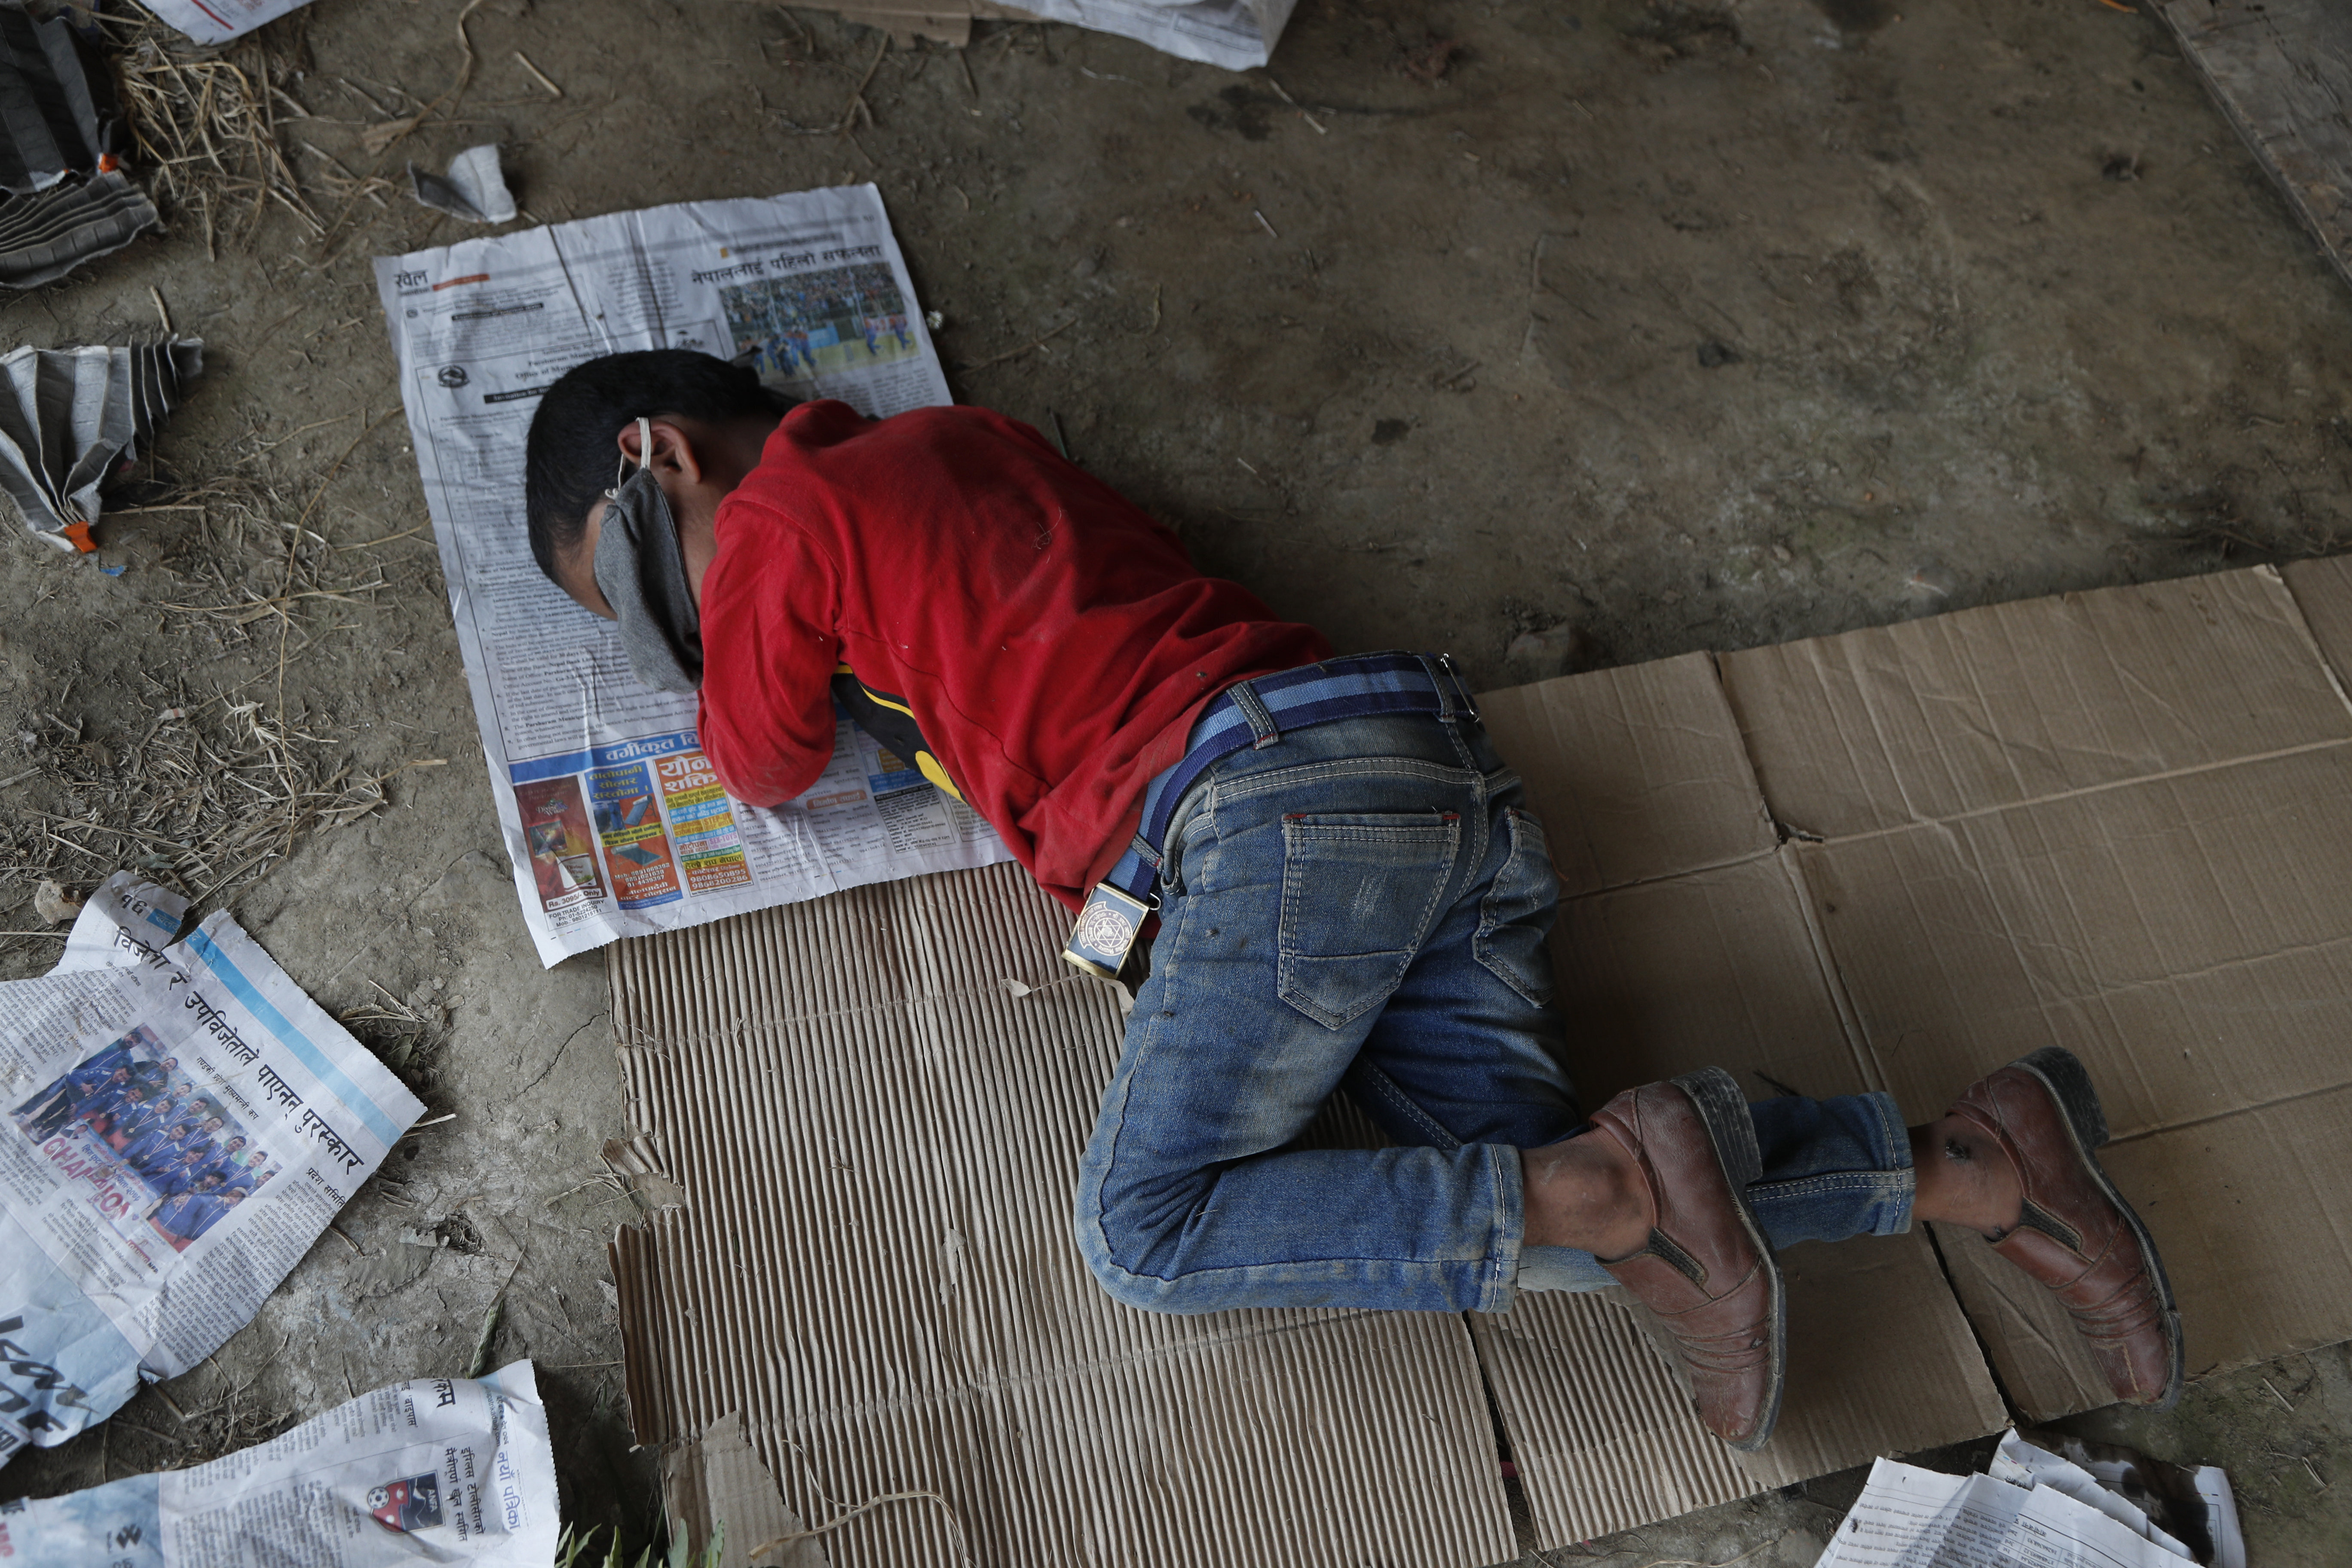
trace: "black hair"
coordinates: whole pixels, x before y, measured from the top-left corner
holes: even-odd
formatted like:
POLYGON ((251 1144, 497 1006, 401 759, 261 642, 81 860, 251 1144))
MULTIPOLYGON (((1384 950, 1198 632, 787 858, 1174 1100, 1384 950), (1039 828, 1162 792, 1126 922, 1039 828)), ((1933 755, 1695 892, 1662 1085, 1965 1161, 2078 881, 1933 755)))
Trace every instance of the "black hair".
POLYGON ((557 559, 581 542, 589 511, 614 481, 619 464, 615 436, 641 417, 684 416, 718 424, 752 416, 781 416, 795 401, 767 387, 751 368, 691 350, 653 350, 609 354, 583 363, 564 374, 542 395, 529 429, 526 450, 526 513, 531 554, 544 574, 555 581, 557 559))

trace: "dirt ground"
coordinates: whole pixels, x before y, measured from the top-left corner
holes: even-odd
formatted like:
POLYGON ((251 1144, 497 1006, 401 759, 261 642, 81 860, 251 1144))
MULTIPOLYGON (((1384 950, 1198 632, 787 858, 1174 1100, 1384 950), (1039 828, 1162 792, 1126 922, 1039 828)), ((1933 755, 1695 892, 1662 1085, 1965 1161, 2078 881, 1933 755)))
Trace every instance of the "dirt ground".
MULTIPOLYGON (((508 879, 369 263, 456 232, 384 180, 496 140, 530 220, 870 179, 887 200, 960 396, 1062 431, 1075 457, 1180 528, 1202 561, 1350 647, 1450 648, 1480 685, 1835 631, 1972 604, 2331 551, 2352 540, 2352 304, 2155 20, 2085 0, 1304 1, 1269 72, 1233 75, 1070 28, 989 23, 961 55, 743 0, 488 0, 467 25, 478 65, 460 99, 459 0, 319 0, 235 55, 276 84, 280 143, 323 236, 273 196, 179 204, 170 231, 0 308, 6 345, 121 341, 166 310, 206 343, 207 368, 128 500, 102 531, 98 563, 0 540, 0 925, 32 931, 37 876, 89 883, 131 857, 228 907, 297 979, 392 1060, 443 1121, 415 1133, 251 1325, 212 1360, 79 1440, 0 1471, 0 1499, 208 1458, 392 1378, 462 1373, 501 1292, 495 1354, 540 1360, 572 1517, 646 1533, 656 1505, 648 1456, 630 1452, 603 1244, 632 1203, 601 1174, 600 1142, 625 1131, 597 957, 539 969, 508 879), (256 780, 317 784, 255 858, 89 830, 178 821, 145 759, 200 741, 256 780), (370 129, 438 103, 406 140, 373 153, 370 129)), ((2077 1426, 2231 1468, 2258 1564, 2343 1561, 2352 1522, 2352 1365, 2340 1347, 2208 1382, 2168 1418, 2084 1417, 2077 1426)), ((1848 1475, 1558 1554, 1554 1561, 1809 1563, 1859 1480, 1848 1475)), ((0 936, 0 975, 38 973, 57 939, 0 936)), ((222 785, 215 816, 268 814, 222 785)))

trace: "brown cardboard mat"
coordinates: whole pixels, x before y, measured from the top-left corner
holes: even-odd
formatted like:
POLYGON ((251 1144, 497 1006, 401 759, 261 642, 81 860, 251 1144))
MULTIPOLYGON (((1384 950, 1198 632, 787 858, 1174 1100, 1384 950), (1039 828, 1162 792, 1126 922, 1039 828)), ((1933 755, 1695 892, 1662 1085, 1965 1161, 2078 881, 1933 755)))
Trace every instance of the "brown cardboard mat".
MULTIPOLYGON (((640 1443, 695 1438, 733 1412, 794 1516, 815 1524, 886 1494, 932 1493, 877 1508, 824 1540, 834 1563, 1489 1563, 1515 1552, 1491 1424, 1465 1325, 1452 1315, 1252 1312, 1185 1319, 1129 1311, 1097 1290, 1069 1238, 1072 1174, 1121 1035, 1112 991, 1057 962, 1067 919, 1012 866, 877 887, 625 946, 612 963, 624 1071, 640 1119, 684 1198, 615 1241, 632 1416, 640 1443)), ((730 1553, 758 1544, 730 1529, 730 1553)))
MULTIPOLYGON (((1587 1107, 1633 1085, 1712 1064, 1733 1071, 1754 1100, 1785 1087, 1820 1097, 1878 1087, 1797 868, 1767 811, 1713 659, 1691 656, 1482 696, 1479 703, 1498 749, 1522 773, 1562 879, 1562 910, 1553 946, 1570 1036, 1570 1071, 1587 1107)), ((1926 1236, 1915 1235, 1791 1247, 1780 1258, 1788 1278, 1790 1364, 1786 1402, 1774 1440, 1760 1455, 1735 1455, 1703 1431, 1627 1310, 1597 1297, 1525 1296, 1508 1314, 1476 1320, 1480 1343, 1543 1546, 1562 1544, 1864 1462, 1998 1429, 2003 1407, 1926 1236)))
MULTIPOLYGON (((1529 1297, 1497 1317, 1260 1312, 1173 1320, 1118 1309, 1095 1289, 1067 1237, 1074 1167, 1120 1037, 1111 992, 1055 972, 1066 916, 1008 867, 876 888, 613 949, 614 1010, 639 1133, 615 1157, 653 1215, 614 1244, 638 1439, 677 1446, 676 1497, 818 1526, 887 1497, 822 1540, 825 1562, 1013 1563, 1484 1564, 1514 1553, 1492 1423, 1506 1431, 1544 1547, 2000 1426, 2003 1394, 2035 1418, 2105 1402, 2067 1328, 1971 1237, 1907 1236, 1790 1249, 1791 1389, 1778 1437, 1760 1456, 1732 1456, 1701 1431, 1638 1316, 1608 1297, 1529 1297)), ((2105 1157, 2163 1245, 2188 1321, 2191 1375, 2352 1336, 2352 710, 2339 676, 2352 654, 2352 571, 2328 561, 1973 610, 1806 643, 1567 678, 1482 699, 1489 725, 1547 823, 1564 891, 1556 947, 1577 1086, 1590 1105, 1628 1085, 1709 1062, 1738 1073, 1752 1096, 1890 1089, 1916 1122, 1975 1076, 2045 1043, 2080 1053, 2103 1088, 2115 1137, 2105 1157)))

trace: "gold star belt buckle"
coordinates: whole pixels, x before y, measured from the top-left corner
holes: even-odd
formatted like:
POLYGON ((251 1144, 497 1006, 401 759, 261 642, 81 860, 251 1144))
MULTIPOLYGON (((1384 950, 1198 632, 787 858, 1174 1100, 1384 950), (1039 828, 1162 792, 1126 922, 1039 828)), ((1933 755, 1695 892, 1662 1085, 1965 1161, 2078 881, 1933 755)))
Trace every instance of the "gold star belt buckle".
POLYGON ((1106 882, 1097 885, 1089 894, 1061 956, 1076 969, 1108 981, 1117 980, 1139 935, 1144 920, 1152 912, 1151 907, 1106 882))

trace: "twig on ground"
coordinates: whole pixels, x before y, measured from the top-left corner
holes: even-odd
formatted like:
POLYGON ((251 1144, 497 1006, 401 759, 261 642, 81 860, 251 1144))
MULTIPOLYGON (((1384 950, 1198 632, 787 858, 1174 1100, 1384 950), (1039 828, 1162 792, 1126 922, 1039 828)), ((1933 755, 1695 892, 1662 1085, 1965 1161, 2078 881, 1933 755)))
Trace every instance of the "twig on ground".
POLYGON ((980 362, 960 367, 964 374, 971 374, 1021 356, 1032 352, 1075 323, 1077 318, 1074 316, 1030 342, 980 362))
POLYGON ((1328 134, 1328 130, 1285 90, 1279 82, 1268 74, 1265 79, 1275 92, 1287 105, 1297 110, 1304 121, 1319 134, 1328 134))
POLYGON ((368 128, 361 135, 362 147, 373 155, 380 155, 417 130, 429 118, 446 107, 454 110, 470 86, 478 60, 467 30, 467 21, 487 0, 467 0, 455 24, 462 56, 455 81, 449 89, 412 115, 368 128))
POLYGON ((890 36, 885 31, 878 41, 876 54, 845 107, 839 123, 841 134, 846 135, 854 126, 856 116, 862 115, 869 126, 875 122, 872 112, 864 97, 865 90, 877 70, 890 43, 890 36))
POLYGON ((513 52, 515 58, 532 78, 556 99, 560 100, 564 97, 563 90, 518 48, 513 52))

